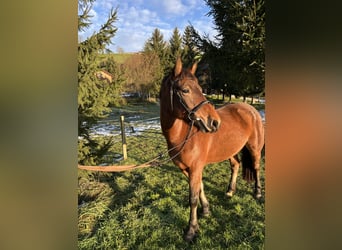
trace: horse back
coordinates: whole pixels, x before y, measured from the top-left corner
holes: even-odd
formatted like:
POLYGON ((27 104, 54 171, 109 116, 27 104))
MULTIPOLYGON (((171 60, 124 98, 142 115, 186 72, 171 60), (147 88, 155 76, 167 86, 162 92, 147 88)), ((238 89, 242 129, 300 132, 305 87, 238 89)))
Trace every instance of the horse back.
POLYGON ((231 104, 227 104, 217 109, 217 113, 218 113, 221 119, 221 126, 218 132, 218 137, 228 140, 232 138, 242 144, 244 144, 252 138, 254 142, 256 147, 261 149, 264 144, 264 129, 261 116, 259 112, 252 106, 248 104, 244 103, 235 103, 231 104), (237 139, 240 138, 241 140, 237 139))
POLYGON ((257 110, 252 106, 248 104, 244 103, 240 102, 242 103, 233 103, 227 104, 217 109, 217 111, 223 121, 221 122, 231 121, 229 122, 237 124, 240 126, 257 126, 262 125, 262 120, 261 116, 257 110))

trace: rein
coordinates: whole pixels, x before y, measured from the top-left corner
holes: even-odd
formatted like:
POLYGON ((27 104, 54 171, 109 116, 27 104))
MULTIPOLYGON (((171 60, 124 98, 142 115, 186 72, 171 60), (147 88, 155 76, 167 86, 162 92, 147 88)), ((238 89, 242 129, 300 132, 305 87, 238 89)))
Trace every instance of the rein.
POLYGON ((196 133, 190 135, 195 122, 201 119, 195 117, 195 112, 199 110, 203 105, 210 103, 208 100, 203 100, 193 108, 189 109, 179 92, 174 87, 175 81, 171 80, 170 94, 171 108, 173 112, 173 94, 176 93, 179 98, 179 101, 183 107, 187 112, 187 114, 190 124, 187 134, 184 140, 179 144, 170 149, 151 160, 142 164, 134 165, 126 165, 120 166, 116 165, 106 166, 92 166, 78 165, 79 170, 80 169, 92 171, 113 172, 120 172, 133 170, 135 169, 148 167, 153 166, 160 166, 164 163, 172 160, 176 158, 183 150, 187 141, 196 133), (180 146, 180 150, 174 155, 168 159, 160 161, 160 159, 180 146))
POLYGON ((164 163, 172 160, 178 156, 182 151, 183 150, 186 143, 195 133, 190 136, 190 134, 194 124, 195 123, 192 119, 186 136, 184 140, 179 144, 169 149, 165 152, 160 154, 158 156, 151 160, 141 164, 135 165, 126 165, 120 166, 116 165, 106 166, 92 166, 78 165, 78 168, 81 169, 90 171, 111 172, 120 172, 133 170, 135 169, 148 167, 155 166, 160 166, 164 163), (175 149, 180 146, 181 147, 179 151, 176 154, 169 158, 161 161, 159 161, 161 158, 175 149))

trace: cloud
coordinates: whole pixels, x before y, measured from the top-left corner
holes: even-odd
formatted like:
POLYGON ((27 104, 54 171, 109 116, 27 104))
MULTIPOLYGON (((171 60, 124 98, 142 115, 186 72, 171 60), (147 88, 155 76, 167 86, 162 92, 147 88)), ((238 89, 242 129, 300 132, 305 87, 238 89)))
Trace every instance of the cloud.
POLYGON ((200 20, 195 20, 192 24, 197 31, 198 31, 200 35, 204 35, 205 34, 210 36, 208 37, 212 40, 214 40, 214 37, 218 34, 216 30, 214 28, 214 23, 211 21, 210 23, 208 19, 198 19, 200 20))
POLYGON ((185 16, 189 14, 190 13, 196 14, 195 12, 199 10, 203 7, 204 7, 204 1, 202 0, 160 0, 162 1, 155 0, 155 4, 159 5, 166 14, 169 14, 177 16, 185 16))
POLYGON ((112 40, 113 44, 110 48, 114 53, 119 45, 125 52, 134 52, 142 50, 144 44, 151 35, 156 27, 162 32, 165 40, 169 40, 175 27, 179 29, 181 34, 190 21, 201 34, 208 33, 212 37, 213 32, 211 19, 204 15, 209 11, 202 0, 128 0, 124 1, 114 0, 97 0, 94 4, 94 12, 96 16, 92 21, 96 21, 90 30, 85 33, 80 32, 80 36, 84 38, 86 34, 91 34, 99 29, 102 24, 106 22, 110 9, 118 7, 117 21, 114 25, 119 29, 112 40))
POLYGON ((163 22, 158 16, 156 12, 153 11, 146 8, 139 8, 135 6, 128 6, 124 9, 118 11, 118 20, 117 24, 118 30, 116 35, 113 39, 114 45, 110 47, 112 51, 115 51, 118 46, 122 48, 125 52, 141 51, 143 48, 145 42, 151 35, 153 31, 156 27, 164 27, 169 25, 163 22))
POLYGON ((152 23, 159 20, 156 13, 147 9, 139 9, 133 6, 130 7, 130 8, 125 11, 123 11, 119 12, 119 23, 121 19, 122 21, 123 19, 123 23, 137 24, 146 23, 152 23))
POLYGON ((166 13, 181 15, 183 16, 187 11, 187 7, 184 5, 183 5, 181 0, 163 0, 165 1, 160 1, 161 5, 166 13))

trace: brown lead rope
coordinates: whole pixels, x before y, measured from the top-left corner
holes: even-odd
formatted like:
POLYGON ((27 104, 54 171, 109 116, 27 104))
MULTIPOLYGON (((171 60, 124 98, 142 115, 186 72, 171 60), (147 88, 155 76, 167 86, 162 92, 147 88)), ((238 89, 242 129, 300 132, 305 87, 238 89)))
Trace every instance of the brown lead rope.
POLYGON ((117 165, 103 166, 92 166, 78 165, 78 168, 81 169, 90 171, 111 172, 120 172, 133 170, 135 169, 148 167, 155 166, 159 166, 166 162, 170 161, 177 157, 181 152, 183 150, 186 143, 195 133, 190 136, 191 131, 194 124, 194 120, 191 120, 191 124, 187 133, 186 137, 183 142, 170 149, 151 160, 142 164, 136 165, 125 165, 121 166, 117 165), (181 148, 175 155, 168 159, 161 161, 157 161, 160 159, 165 155, 180 146, 181 144, 181 148))

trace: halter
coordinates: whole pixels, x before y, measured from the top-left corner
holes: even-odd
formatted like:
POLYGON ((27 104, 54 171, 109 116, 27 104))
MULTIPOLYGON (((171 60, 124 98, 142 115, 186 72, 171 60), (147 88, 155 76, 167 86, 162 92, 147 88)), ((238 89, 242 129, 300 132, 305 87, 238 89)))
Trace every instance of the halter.
POLYGON ((189 109, 189 108, 183 100, 182 96, 181 95, 178 90, 174 89, 174 83, 177 81, 172 81, 171 79, 170 95, 171 105, 171 109, 173 112, 173 94, 176 93, 179 98, 180 103, 187 112, 188 119, 191 121, 196 121, 200 119, 198 118, 195 119, 195 112, 199 110, 203 105, 210 103, 210 101, 206 100, 201 101, 201 102, 194 107, 195 108, 189 109))

